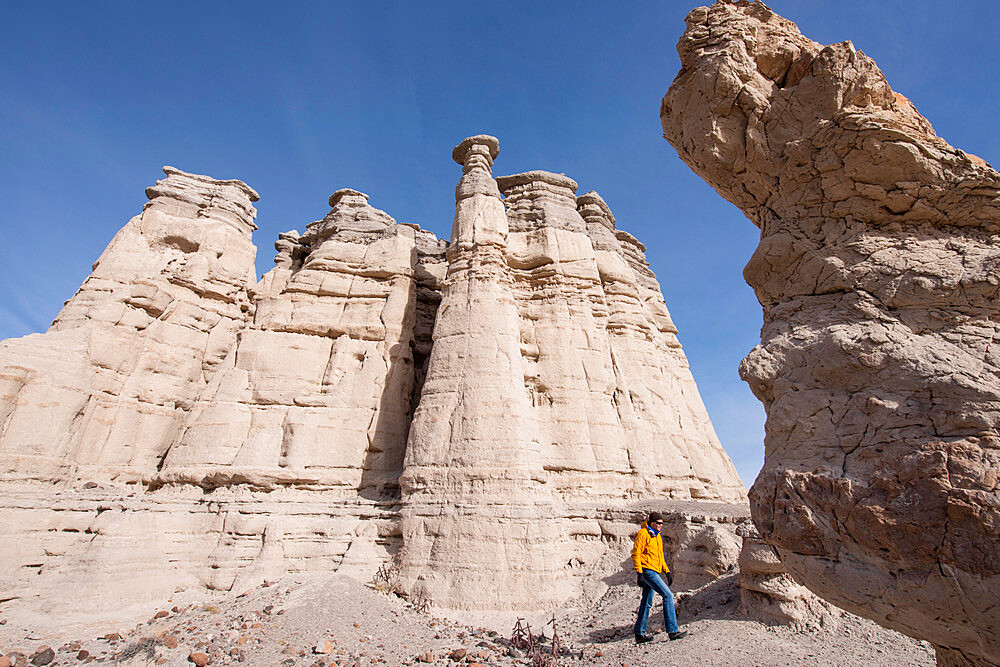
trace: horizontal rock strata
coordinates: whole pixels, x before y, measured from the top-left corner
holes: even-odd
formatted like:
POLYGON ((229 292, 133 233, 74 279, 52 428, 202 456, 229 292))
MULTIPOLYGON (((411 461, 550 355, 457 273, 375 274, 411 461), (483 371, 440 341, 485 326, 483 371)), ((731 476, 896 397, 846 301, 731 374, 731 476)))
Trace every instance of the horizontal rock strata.
POLYGON ((490 167, 499 150, 496 138, 477 135, 456 147, 454 156, 465 172, 456 189, 456 210, 448 258, 448 266, 423 393, 413 418, 402 481, 403 495, 404 586, 447 606, 503 608, 522 600, 535 608, 540 594, 545 606, 572 594, 561 554, 565 541, 557 529, 552 489, 543 482, 537 432, 524 386, 519 325, 514 296, 506 268, 507 218, 490 167))
POLYGON ((328 493, 288 488, 267 493, 242 486, 220 487, 208 495, 194 485, 173 485, 150 492, 142 484, 91 484, 52 486, 3 484, 0 496, 0 587, 4 592, 3 611, 11 632, 59 623, 67 631, 71 626, 93 624, 115 627, 148 617, 150 609, 169 600, 201 601, 207 590, 239 594, 291 572, 348 571, 366 580, 399 544, 396 515, 363 498, 331 502, 328 493), (358 557, 366 564, 360 569, 353 565, 358 557))
POLYGON ((323 219, 278 236, 274 269, 255 281, 253 243, 256 192, 238 181, 222 181, 165 168, 166 177, 146 192, 151 201, 118 234, 47 333, 0 342, 0 588, 13 592, 3 608, 29 620, 55 592, 88 601, 88 619, 112 618, 181 590, 242 591, 285 572, 336 569, 367 580, 383 562, 397 562, 406 590, 448 608, 545 609, 562 604, 621 566, 615 550, 635 533, 625 507, 648 498, 741 501, 746 493, 710 425, 641 243, 618 228, 609 208, 596 192, 576 197, 576 183, 562 175, 534 171, 494 180, 491 170, 498 140, 479 135, 455 148, 464 173, 457 188, 455 226, 450 244, 412 224, 398 224, 355 189, 337 190, 323 219), (82 592, 102 590, 98 603, 82 592))
POLYGON ((302 237, 290 232, 279 239, 277 265, 263 280, 253 319, 236 337, 228 362, 194 405, 181 438, 167 453, 159 478, 162 483, 180 481, 218 485, 236 481, 266 488, 277 483, 344 489, 363 494, 394 496, 398 487, 414 389, 414 330, 417 304, 418 238, 430 235, 410 226, 397 225, 391 217, 367 204, 367 195, 347 188, 330 197, 331 212, 322 220, 309 225, 302 237))
POLYGON ((1000 650, 1000 520, 998 417, 1000 365, 994 344, 1000 314, 996 270, 1000 257, 995 237, 1000 228, 1000 175, 982 160, 946 144, 906 98, 892 90, 873 61, 847 42, 824 47, 802 36, 796 27, 761 4, 720 2, 691 12, 678 46, 682 68, 662 103, 663 133, 686 163, 761 228, 761 243, 743 272, 763 307, 762 342, 743 361, 740 372, 767 409, 765 463, 751 493, 755 524, 797 580, 836 605, 937 645, 940 659, 995 662, 1000 650))
POLYGON ((740 605, 742 614, 769 624, 789 626, 799 630, 812 630, 820 627, 835 628, 843 612, 815 595, 792 578, 780 559, 776 548, 766 543, 752 527, 743 525, 736 530, 743 538, 738 558, 740 605))

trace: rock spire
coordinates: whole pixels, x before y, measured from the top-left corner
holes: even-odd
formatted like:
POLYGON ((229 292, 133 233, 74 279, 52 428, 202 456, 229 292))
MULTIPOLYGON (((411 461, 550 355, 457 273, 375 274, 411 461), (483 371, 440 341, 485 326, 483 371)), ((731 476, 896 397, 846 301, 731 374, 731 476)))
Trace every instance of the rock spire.
POLYGON ((449 267, 442 292, 426 379, 411 427, 403 476, 403 576, 408 588, 451 606, 478 605, 505 609, 517 604, 540 609, 558 604, 570 594, 567 574, 561 564, 562 540, 556 525, 550 489, 545 486, 537 430, 525 389, 519 318, 506 259, 508 223, 499 191, 490 171, 498 152, 498 140, 480 134, 462 141, 452 153, 464 172, 457 186, 453 236, 448 252, 449 267))
POLYGON ((599 195, 591 193, 581 203, 576 196, 577 183, 563 174, 535 171, 492 179, 491 168, 499 147, 494 138, 480 135, 461 142, 452 155, 464 168, 458 187, 448 270, 437 320, 427 378, 411 428, 403 477, 404 585, 450 606, 462 606, 472 590, 480 590, 478 604, 503 609, 543 609, 565 602, 571 589, 566 568, 551 566, 579 548, 564 539, 571 508, 646 496, 741 498, 743 487, 717 441, 699 399, 656 281, 645 262, 642 246, 631 236, 614 229, 614 217, 599 195))

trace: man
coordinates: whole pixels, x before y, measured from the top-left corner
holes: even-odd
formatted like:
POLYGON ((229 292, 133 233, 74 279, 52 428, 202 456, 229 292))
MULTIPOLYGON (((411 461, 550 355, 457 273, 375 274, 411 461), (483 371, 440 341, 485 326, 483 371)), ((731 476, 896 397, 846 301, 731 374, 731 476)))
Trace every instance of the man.
POLYGON ((641 586, 642 592, 638 615, 634 628, 635 642, 641 644, 652 640, 653 636, 646 633, 649 612, 653 603, 654 593, 659 593, 663 599, 664 625, 670 640, 678 640, 687 635, 687 631, 681 631, 677 624, 673 596, 667 585, 672 585, 673 578, 665 562, 662 539, 659 535, 663 525, 663 517, 657 512, 651 512, 634 538, 634 544, 631 554, 634 568, 637 574, 637 585, 641 586), (667 582, 662 581, 661 573, 666 574, 667 582))

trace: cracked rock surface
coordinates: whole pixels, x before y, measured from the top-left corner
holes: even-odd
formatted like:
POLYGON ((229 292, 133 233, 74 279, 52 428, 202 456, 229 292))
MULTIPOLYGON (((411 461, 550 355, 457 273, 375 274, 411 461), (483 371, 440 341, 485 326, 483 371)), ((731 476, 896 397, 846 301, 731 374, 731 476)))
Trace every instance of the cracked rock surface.
POLYGON ((760 3, 722 2, 692 10, 678 48, 683 67, 662 102, 663 133, 683 160, 762 230, 760 244, 743 272, 763 307, 762 341, 741 364, 741 374, 767 409, 765 464, 750 494, 754 521, 795 578, 828 601, 936 645, 940 662, 995 662, 1000 652, 1000 499, 998 492, 1000 376, 998 267, 1000 263, 1000 175, 984 161, 947 144, 904 96, 893 91, 874 62, 848 42, 824 46, 803 37, 795 26, 760 3))

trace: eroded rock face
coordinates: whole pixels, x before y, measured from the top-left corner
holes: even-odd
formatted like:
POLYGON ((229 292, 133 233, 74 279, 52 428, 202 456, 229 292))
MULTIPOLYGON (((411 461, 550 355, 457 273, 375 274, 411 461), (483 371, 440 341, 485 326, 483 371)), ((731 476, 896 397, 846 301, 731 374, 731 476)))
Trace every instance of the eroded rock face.
POLYGON ((411 226, 397 225, 391 217, 367 204, 368 195, 345 188, 330 197, 331 212, 322 220, 310 224, 301 237, 292 231, 279 238, 275 269, 263 278, 252 322, 238 333, 229 359, 193 407, 181 437, 165 457, 160 481, 205 484, 247 483, 270 489, 277 483, 346 490, 376 497, 397 495, 414 389, 414 358, 418 268, 418 237, 431 236, 411 226))
POLYGON ((331 200, 332 212, 300 236, 294 232, 280 235, 275 269, 256 285, 251 238, 257 194, 243 183, 187 174, 168 167, 166 178, 147 191, 151 202, 113 240, 90 276, 47 333, 4 342, 0 351, 0 451, 4 473, 0 496, 0 586, 14 598, 5 608, 28 625, 45 600, 58 595, 65 615, 85 614, 88 619, 115 618, 183 589, 244 590, 290 570, 353 568, 367 557, 373 570, 398 540, 392 510, 415 384, 408 343, 417 336, 418 285, 433 284, 435 238, 368 206, 362 193, 339 191, 331 200))
POLYGON ((666 517, 662 533, 665 551, 670 554, 669 566, 675 580, 672 591, 691 591, 735 571, 741 548, 740 538, 736 535, 732 522, 720 521, 714 517, 674 515, 666 517))
POLYGON ((256 251, 251 241, 257 194, 240 181, 220 181, 164 167, 166 178, 146 190, 150 199, 142 212, 121 229, 95 264, 92 273, 58 315, 49 332, 0 343, 0 473, 5 480, 118 479, 124 481, 147 481, 154 477, 183 424, 188 407, 207 387, 210 379, 225 362, 236 334, 250 318, 255 287, 253 263, 256 251))
POLYGON ((575 593, 573 562, 585 570, 594 560, 591 547, 574 535, 602 534, 587 522, 567 518, 592 514, 594 506, 650 497, 740 499, 744 492, 731 463, 719 445, 693 383, 657 284, 646 263, 641 244, 616 228, 609 208, 595 192, 576 199, 577 183, 563 175, 537 171, 492 179, 491 168, 499 150, 497 139, 483 135, 466 139, 452 155, 464 168, 456 193, 456 212, 427 378, 411 429, 403 477, 403 585, 448 606, 487 606, 500 609, 543 609, 562 604, 575 593))
POLYGON ((743 272, 764 308, 762 342, 744 360, 740 372, 767 409, 765 465, 751 492, 754 521, 792 574, 813 591, 843 608, 938 645, 941 658, 957 654, 988 660, 1000 654, 1000 495, 997 487, 999 378, 996 348, 1000 211, 1000 175, 982 160, 947 145, 906 98, 892 91, 874 62, 847 42, 826 46, 812 42, 762 4, 720 2, 691 12, 678 48, 683 67, 662 103, 663 133, 687 164, 761 228, 761 243, 743 272))
POLYGON ((545 605, 570 596, 569 576, 560 557, 567 541, 559 533, 551 487, 545 484, 536 427, 525 387, 519 323, 507 262, 508 220, 490 168, 499 151, 497 139, 483 135, 470 138, 455 148, 453 156, 463 167, 463 175, 456 188, 456 210, 448 256, 448 269, 434 331, 434 341, 421 399, 414 415, 401 483, 403 490, 402 534, 406 557, 402 560, 404 585, 446 606, 504 608, 516 600, 535 600, 541 595, 545 605))
POLYGON ((247 185, 164 169, 168 176, 147 191, 151 203, 114 238, 86 282, 46 333, 0 343, 0 588, 13 594, 3 607, 29 628, 53 596, 68 599, 63 611, 93 620, 118 618, 170 596, 207 588, 239 593, 288 571, 338 570, 366 580, 388 559, 400 564, 403 584, 442 607, 480 609, 551 609, 580 594, 601 595, 604 576, 621 568, 619 552, 635 533, 628 507, 648 499, 745 501, 745 492, 708 419, 641 243, 617 227, 608 205, 594 192, 576 197, 576 183, 562 175, 535 171, 494 180, 497 139, 478 135, 457 146, 454 157, 463 166, 450 245, 412 224, 398 224, 355 189, 337 190, 323 219, 278 236, 274 269, 254 281, 254 193, 247 185))

